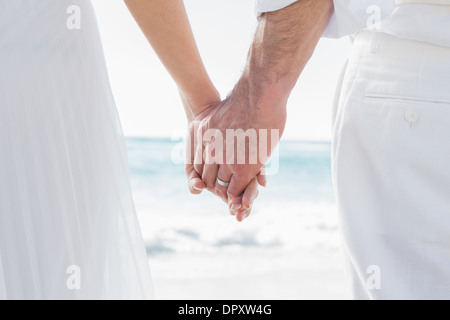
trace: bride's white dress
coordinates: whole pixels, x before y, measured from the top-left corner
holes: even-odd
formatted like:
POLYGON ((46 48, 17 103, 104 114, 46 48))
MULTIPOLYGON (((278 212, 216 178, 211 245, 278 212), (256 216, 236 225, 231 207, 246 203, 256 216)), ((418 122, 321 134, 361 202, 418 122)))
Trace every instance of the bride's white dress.
POLYGON ((104 299, 153 298, 153 292, 144 243, 140 231, 131 194, 126 152, 123 135, 110 88, 94 12, 89 0, 0 0, 0 299, 104 299), (67 9, 76 4, 80 10, 80 29, 69 28, 67 22, 73 12, 67 9))

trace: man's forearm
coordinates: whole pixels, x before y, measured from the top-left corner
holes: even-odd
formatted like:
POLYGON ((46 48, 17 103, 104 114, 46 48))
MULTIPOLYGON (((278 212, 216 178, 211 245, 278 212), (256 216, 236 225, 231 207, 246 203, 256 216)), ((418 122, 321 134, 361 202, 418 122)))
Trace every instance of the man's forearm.
MULTIPOLYGON (((284 9, 262 15, 249 53, 247 65, 241 80, 243 86, 247 86, 254 99, 262 99, 266 102, 286 101, 287 100, 301 73, 312 55, 319 40, 332 14, 334 9, 332 0, 301 0, 284 9)), ((259 105, 258 101, 252 102, 259 105)))

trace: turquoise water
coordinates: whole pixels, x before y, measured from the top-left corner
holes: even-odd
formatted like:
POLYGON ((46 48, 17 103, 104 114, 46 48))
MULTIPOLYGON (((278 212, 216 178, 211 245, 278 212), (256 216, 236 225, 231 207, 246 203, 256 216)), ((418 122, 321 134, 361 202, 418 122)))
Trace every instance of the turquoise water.
MULTIPOLYGON (((280 145, 279 170, 277 174, 268 177, 269 189, 272 197, 276 197, 283 201, 288 200, 333 203, 334 199, 331 175, 331 161, 330 156, 331 144, 327 142, 282 141, 280 145)), ((186 180, 184 174, 184 168, 182 164, 174 163, 172 159, 174 151, 180 146, 180 142, 161 138, 127 138, 127 144, 132 182, 134 190, 138 193, 145 191, 160 196, 169 195, 173 197, 186 195, 186 180), (165 191, 163 186, 168 187, 165 191)))
POLYGON ((337 251, 339 246, 339 238, 331 175, 330 142, 299 142, 285 141, 280 144, 279 170, 277 174, 268 177, 268 187, 262 190, 255 204, 252 216, 240 225, 228 212, 227 207, 223 202, 207 192, 199 196, 192 195, 188 192, 183 163, 177 163, 181 142, 168 139, 142 138, 126 138, 128 150, 133 194, 148 252, 151 257, 160 257, 170 255, 207 255, 216 254, 218 261, 229 254, 239 252, 242 257, 258 257, 268 266, 267 260, 276 255, 285 260, 287 265, 302 265, 303 261, 294 259, 302 252, 316 254, 323 251, 323 256, 337 251))

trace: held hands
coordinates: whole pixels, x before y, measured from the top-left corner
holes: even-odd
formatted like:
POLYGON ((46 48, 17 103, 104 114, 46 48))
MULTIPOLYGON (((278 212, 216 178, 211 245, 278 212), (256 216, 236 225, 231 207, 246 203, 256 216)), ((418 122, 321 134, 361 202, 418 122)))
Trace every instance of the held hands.
POLYGON ((188 152, 186 171, 191 192, 197 194, 206 188, 227 202, 231 211, 240 221, 250 214, 252 203, 258 195, 258 183, 265 186, 265 179, 261 172, 270 155, 278 142, 273 133, 279 133, 278 138, 283 134, 286 118, 286 105, 288 97, 303 69, 313 52, 333 12, 334 8, 332 0, 310 0, 298 1, 283 9, 261 15, 249 53, 246 67, 242 77, 230 96, 222 102, 208 75, 198 52, 183 1, 157 1, 125 0, 127 5, 145 35, 176 83, 181 94, 189 121, 188 152), (206 106, 198 110, 197 106, 206 106))
POLYGON ((203 140, 207 137, 211 137, 211 132, 220 138, 219 129, 215 130, 209 131, 208 126, 211 120, 223 106, 222 102, 210 106, 193 120, 189 123, 188 132, 186 139, 186 162, 185 169, 188 180, 189 191, 194 194, 200 194, 205 189, 213 193, 225 202, 228 206, 231 215, 236 216, 236 219, 241 222, 250 215, 252 204, 259 194, 258 187, 258 183, 263 186, 266 184, 265 177, 259 173, 262 169, 258 168, 258 173, 253 175, 253 177, 246 182, 243 189, 235 199, 228 196, 227 190, 231 184, 231 177, 222 177, 218 175, 219 171, 219 163, 224 163, 219 157, 221 153, 220 146, 213 151, 213 156, 217 155, 216 160, 212 157, 207 155, 209 143, 203 140))
POLYGON ((213 193, 227 203, 230 213, 235 216, 238 221, 242 221, 250 215, 253 203, 258 196, 258 184, 265 187, 264 165, 269 159, 283 132, 286 119, 285 106, 270 106, 270 100, 254 102, 250 97, 245 81, 240 81, 228 98, 223 101, 201 108, 199 113, 189 122, 188 134, 186 140, 186 172, 190 191, 194 194, 199 194, 205 189, 213 193))

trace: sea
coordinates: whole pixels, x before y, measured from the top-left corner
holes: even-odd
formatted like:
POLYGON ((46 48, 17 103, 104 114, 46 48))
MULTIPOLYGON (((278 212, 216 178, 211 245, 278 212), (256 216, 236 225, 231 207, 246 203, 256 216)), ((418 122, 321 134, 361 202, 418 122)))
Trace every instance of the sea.
POLYGON ((178 139, 127 137, 127 145, 133 195, 155 283, 155 290, 164 298, 194 299, 199 298, 232 298, 240 297, 244 299, 265 298, 342 298, 344 277, 341 239, 331 173, 331 142, 282 141, 273 164, 266 188, 262 188, 250 217, 242 223, 237 222, 228 212, 226 205, 219 199, 207 192, 200 195, 189 194, 182 161, 183 141, 178 139), (234 282, 239 283, 238 288, 228 286, 234 282), (261 281, 268 285, 262 287, 261 281))

